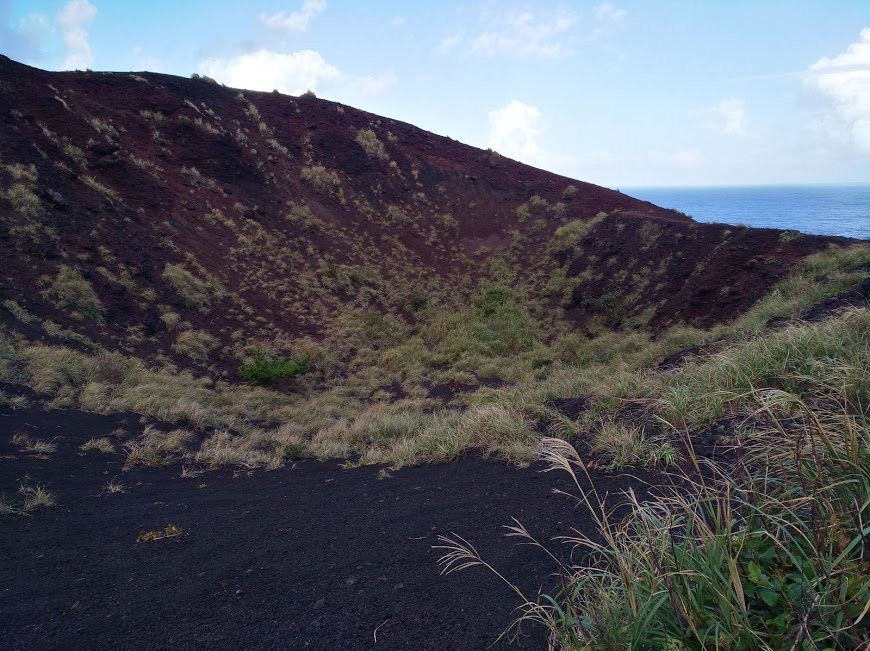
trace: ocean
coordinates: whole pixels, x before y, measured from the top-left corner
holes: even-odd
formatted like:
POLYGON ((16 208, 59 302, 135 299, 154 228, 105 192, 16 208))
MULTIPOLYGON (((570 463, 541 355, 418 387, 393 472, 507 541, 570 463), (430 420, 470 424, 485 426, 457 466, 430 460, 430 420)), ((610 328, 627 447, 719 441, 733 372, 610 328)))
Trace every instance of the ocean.
POLYGON ((667 208, 672 208, 691 216, 698 221, 749 225, 747 226, 795 230, 810 234, 836 235, 870 240, 870 185, 795 185, 786 186, 695 187, 621 188, 624 193, 667 208))

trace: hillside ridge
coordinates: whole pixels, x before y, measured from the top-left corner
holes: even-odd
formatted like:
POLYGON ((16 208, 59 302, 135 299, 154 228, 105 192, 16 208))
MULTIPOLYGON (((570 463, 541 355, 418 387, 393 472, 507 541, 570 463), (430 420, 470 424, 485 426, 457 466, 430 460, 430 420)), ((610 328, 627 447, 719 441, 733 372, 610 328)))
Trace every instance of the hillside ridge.
POLYGON ((662 327, 682 321, 705 327, 744 311, 790 268, 792 262, 839 239, 702 223, 612 190, 553 174, 403 123, 315 97, 235 90, 204 79, 149 73, 46 72, 0 57, 0 166, 0 255, 6 268, 0 279, 3 321, 28 338, 72 342, 85 339, 137 355, 227 373, 253 344, 290 347, 298 338, 329 336, 331 324, 344 312, 384 314, 412 324, 421 305, 443 305, 469 297, 497 259, 506 261, 518 285, 550 315, 592 333, 602 327, 662 327))

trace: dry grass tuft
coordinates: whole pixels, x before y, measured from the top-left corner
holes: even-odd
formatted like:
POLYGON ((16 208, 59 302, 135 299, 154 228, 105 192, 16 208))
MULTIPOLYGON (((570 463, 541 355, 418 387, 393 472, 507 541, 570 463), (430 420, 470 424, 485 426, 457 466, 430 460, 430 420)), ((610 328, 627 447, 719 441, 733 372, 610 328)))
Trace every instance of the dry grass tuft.
POLYGON ((39 455, 46 455, 51 454, 57 451, 57 446, 55 442, 36 439, 32 438, 28 435, 20 432, 13 435, 11 440, 12 444, 20 448, 22 451, 39 455))
POLYGON ((80 446, 80 450, 85 451, 97 451, 106 454, 112 454, 115 450, 114 444, 111 439, 104 437, 92 438, 90 439, 80 446))
POLYGON ((22 483, 19 488, 19 492, 23 498, 23 511, 26 512, 42 507, 50 507, 55 505, 55 500, 53 495, 40 485, 31 486, 26 483, 22 483))

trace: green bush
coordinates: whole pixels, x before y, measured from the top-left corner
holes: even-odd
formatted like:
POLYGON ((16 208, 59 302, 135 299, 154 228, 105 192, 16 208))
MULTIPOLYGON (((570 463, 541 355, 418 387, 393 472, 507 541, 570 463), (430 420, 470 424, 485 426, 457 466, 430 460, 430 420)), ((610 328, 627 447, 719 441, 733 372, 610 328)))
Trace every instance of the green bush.
POLYGON ((253 356, 252 362, 241 366, 239 370, 239 376, 244 381, 259 385, 270 385, 281 379, 291 379, 305 373, 309 370, 310 355, 283 357, 276 357, 259 350, 253 356))

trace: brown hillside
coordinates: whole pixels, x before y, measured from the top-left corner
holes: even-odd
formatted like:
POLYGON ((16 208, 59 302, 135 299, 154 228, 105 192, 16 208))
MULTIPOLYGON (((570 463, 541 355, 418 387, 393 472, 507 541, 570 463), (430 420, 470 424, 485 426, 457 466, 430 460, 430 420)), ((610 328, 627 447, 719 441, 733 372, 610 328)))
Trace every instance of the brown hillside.
POLYGON ((410 322, 421 304, 445 304, 469 294, 497 256, 520 270, 520 285, 570 322, 583 328, 660 327, 680 320, 706 326, 744 311, 787 271, 793 261, 827 245, 833 239, 697 223, 683 215, 601 187, 555 175, 402 123, 321 99, 236 90, 205 80, 146 73, 49 73, 0 57, 0 301, 2 322, 25 337, 83 345, 97 344, 178 363, 233 368, 242 347, 257 342, 286 344, 301 336, 324 337, 340 315, 388 314, 410 322))

